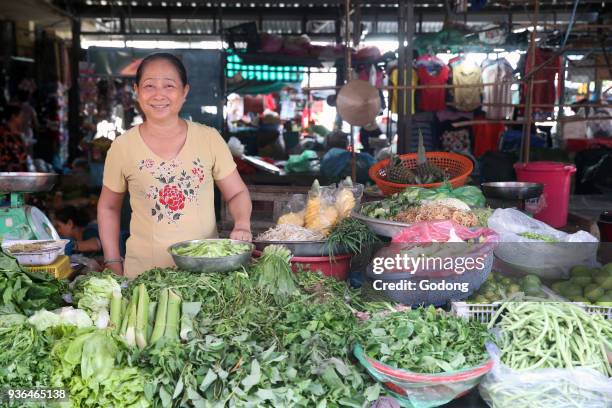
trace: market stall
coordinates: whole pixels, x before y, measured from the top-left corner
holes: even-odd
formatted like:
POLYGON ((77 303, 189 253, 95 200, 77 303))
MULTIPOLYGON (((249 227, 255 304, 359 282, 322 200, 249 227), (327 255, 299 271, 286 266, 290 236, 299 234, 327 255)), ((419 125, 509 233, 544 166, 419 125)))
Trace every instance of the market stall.
POLYGON ((36 27, 36 49, 30 61, 20 61, 18 43, 0 60, 9 76, 0 78, 3 142, 22 136, 30 158, 48 157, 53 166, 30 159, 20 163, 2 151, 1 164, 26 164, 28 172, 0 172, 0 407, 160 407, 551 408, 612 408, 612 210, 610 206, 610 70, 609 5, 566 0, 534 2, 298 0, 294 2, 56 1, 41 4, 67 21, 72 43, 40 34, 56 23, 36 27), (19 129, 29 105, 5 106, 3 99, 27 88, 42 121, 40 145, 30 146, 33 136, 19 129), (36 79, 22 82, 22 69, 37 72, 36 79))
MULTIPOLYGON (((298 405, 365 406, 389 395, 402 406, 434 407, 449 403, 472 389, 493 407, 538 401, 543 406, 564 406, 571 402, 584 407, 608 407, 610 400, 610 340, 612 336, 611 264, 598 266, 596 254, 599 242, 588 233, 566 234, 513 209, 489 209, 480 188, 469 186, 453 188, 449 183, 433 189, 413 186, 383 200, 359 205, 363 188, 348 179, 339 185, 321 186, 316 181, 306 196, 293 196, 279 215, 276 226, 256 237, 253 244, 222 239, 181 242, 169 248, 178 268, 155 268, 130 281, 107 272, 86 274, 69 283, 30 266, 33 255, 55 251, 55 241, 4 242, 2 254, 2 323, 0 333, 4 371, 0 383, 15 390, 6 396, 15 403, 24 399, 69 400, 74 405, 173 406, 224 402, 236 406, 294 406, 298 405), (414 273, 401 264, 386 265, 398 256, 421 257, 451 259, 484 255, 484 267, 422 266, 414 273), (345 281, 353 267, 363 267, 364 281, 360 289, 351 288, 345 281), (50 394, 26 390, 39 387, 54 388, 50 394), (548 252, 547 260, 534 256, 548 252)), ((466 406, 473 397, 464 397, 453 406, 466 406)))

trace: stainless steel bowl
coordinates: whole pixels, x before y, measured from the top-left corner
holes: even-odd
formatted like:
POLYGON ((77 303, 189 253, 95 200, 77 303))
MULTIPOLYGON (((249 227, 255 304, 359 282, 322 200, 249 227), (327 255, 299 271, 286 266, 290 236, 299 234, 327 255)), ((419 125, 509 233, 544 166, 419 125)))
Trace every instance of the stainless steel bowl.
POLYGON ((540 183, 520 182, 489 182, 481 184, 483 194, 488 198, 493 198, 515 200, 526 200, 536 198, 542 194, 544 187, 544 185, 540 183))
POLYGON ((358 219, 369 227, 371 231, 377 235, 389 238, 393 238, 393 237, 412 225, 407 223, 382 219, 375 218, 364 215, 360 213, 358 207, 351 212, 351 217, 358 219))
POLYGON ((0 172, 0 192, 23 192, 27 193, 44 192, 50 191, 56 183, 58 179, 58 174, 48 173, 22 172, 0 172))
POLYGON ((243 253, 229 256, 216 258, 202 257, 191 257, 178 255, 173 252, 173 250, 190 244, 197 243, 215 241, 224 241, 227 239, 202 239, 198 240, 188 240, 173 244, 168 249, 177 267, 181 269, 193 272, 208 273, 228 272, 236 270, 249 264, 254 247, 253 243, 236 240, 229 240, 234 244, 245 244, 249 245, 249 249, 243 253))

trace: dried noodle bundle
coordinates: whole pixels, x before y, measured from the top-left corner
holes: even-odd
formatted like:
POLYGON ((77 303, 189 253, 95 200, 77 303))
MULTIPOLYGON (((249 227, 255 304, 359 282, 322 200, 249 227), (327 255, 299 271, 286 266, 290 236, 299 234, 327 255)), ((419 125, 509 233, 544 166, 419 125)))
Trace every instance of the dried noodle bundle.
POLYGON ((400 213, 392 219, 392 220, 410 224, 425 221, 451 220, 465 227, 474 227, 478 225, 478 218, 473 213, 446 206, 435 204, 413 207, 400 213))

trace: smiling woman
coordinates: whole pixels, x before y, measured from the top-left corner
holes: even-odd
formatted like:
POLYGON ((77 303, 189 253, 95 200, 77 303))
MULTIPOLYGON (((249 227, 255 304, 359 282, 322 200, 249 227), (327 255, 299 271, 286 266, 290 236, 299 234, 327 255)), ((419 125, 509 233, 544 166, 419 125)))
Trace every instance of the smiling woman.
POLYGON ((145 118, 144 123, 129 130, 112 144, 106 159, 103 186, 98 206, 98 223, 107 266, 119 274, 134 277, 151 268, 173 266, 173 261, 166 248, 179 241, 216 237, 213 186, 217 184, 235 222, 230 238, 251 241, 250 224, 251 202, 248 190, 239 175, 227 144, 215 129, 181 119, 179 113, 189 93, 186 70, 178 57, 168 53, 156 53, 144 58, 137 71, 135 88, 138 103, 145 118), (125 269, 119 254, 119 218, 123 196, 129 190, 132 217, 125 261, 125 269))

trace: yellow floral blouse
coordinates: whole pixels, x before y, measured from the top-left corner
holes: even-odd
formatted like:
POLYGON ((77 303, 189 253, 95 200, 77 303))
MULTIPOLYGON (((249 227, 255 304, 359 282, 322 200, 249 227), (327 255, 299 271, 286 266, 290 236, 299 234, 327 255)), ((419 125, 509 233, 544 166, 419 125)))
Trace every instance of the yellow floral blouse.
POLYGON ((106 158, 103 185, 118 194, 129 190, 132 212, 124 271, 126 276, 133 278, 154 267, 167 267, 175 265, 167 248, 174 243, 185 240, 217 237, 214 207, 214 181, 223 179, 231 174, 236 166, 228 147, 219 133, 215 129, 189 121, 186 141, 178 155, 173 160, 164 160, 151 151, 142 138, 138 126, 132 128, 113 142, 106 158))

